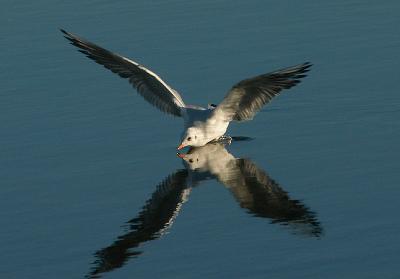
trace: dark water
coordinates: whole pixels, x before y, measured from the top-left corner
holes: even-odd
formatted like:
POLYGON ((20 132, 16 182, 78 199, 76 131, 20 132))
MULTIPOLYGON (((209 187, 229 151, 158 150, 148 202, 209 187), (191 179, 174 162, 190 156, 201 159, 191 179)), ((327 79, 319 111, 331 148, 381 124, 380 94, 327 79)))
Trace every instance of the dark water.
POLYGON ((0 278, 80 278, 98 276, 104 278, 313 278, 399 278, 398 266, 400 249, 399 189, 400 88, 398 81, 400 38, 398 1, 338 1, 323 4, 312 1, 249 2, 215 1, 126 1, 117 4, 107 1, 93 1, 70 3, 58 1, 12 1, 3 3, 0 15, 1 70, 0 115, 0 220, 0 278), (184 159, 177 157, 175 149, 181 129, 181 120, 159 113, 137 96, 127 83, 77 53, 60 34, 59 27, 81 35, 103 46, 137 60, 158 73, 190 103, 202 105, 219 102, 231 85, 244 78, 306 61, 314 62, 313 69, 303 83, 278 97, 249 123, 231 125, 229 135, 252 137, 252 141, 235 141, 228 146, 217 145, 193 151, 184 159), (205 165, 192 167, 197 160, 205 165))

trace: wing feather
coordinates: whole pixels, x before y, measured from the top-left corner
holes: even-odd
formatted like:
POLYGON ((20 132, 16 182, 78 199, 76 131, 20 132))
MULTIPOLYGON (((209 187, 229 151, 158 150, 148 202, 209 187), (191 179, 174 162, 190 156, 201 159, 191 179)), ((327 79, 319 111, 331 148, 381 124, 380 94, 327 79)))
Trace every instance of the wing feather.
POLYGON ((221 103, 215 109, 212 117, 216 117, 225 121, 240 121, 251 120, 254 116, 264 105, 268 103, 284 89, 288 89, 300 83, 300 79, 306 77, 305 73, 308 72, 312 64, 307 62, 302 64, 261 75, 241 81, 232 87, 221 103))
POLYGON ((65 36, 72 44, 78 48, 80 52, 84 54, 89 58, 120 76, 120 77, 128 79, 129 81, 141 96, 147 101, 162 111, 177 116, 181 116, 181 108, 186 106, 178 92, 173 89, 168 85, 156 74, 150 70, 134 61, 107 50, 66 31, 61 29, 65 36))

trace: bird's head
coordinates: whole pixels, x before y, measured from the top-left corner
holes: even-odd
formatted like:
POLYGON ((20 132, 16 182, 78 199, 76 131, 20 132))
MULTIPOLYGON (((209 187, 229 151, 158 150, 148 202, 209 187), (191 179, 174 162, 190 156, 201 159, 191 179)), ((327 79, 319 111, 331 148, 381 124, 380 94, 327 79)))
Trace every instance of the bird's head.
POLYGON ((190 153, 190 150, 188 153, 184 154, 177 153, 177 156, 183 159, 185 167, 191 170, 195 170, 203 167, 203 166, 206 161, 205 159, 200 156, 201 154, 194 153, 190 153))
POLYGON ((201 146, 207 143, 208 142, 204 142, 203 137, 199 130, 193 127, 189 128, 185 131, 184 132, 181 138, 181 142, 179 146, 176 148, 179 150, 187 146, 192 146, 196 147, 197 146, 201 146))
POLYGON ((177 153, 177 156, 184 160, 185 167, 191 170, 201 170, 206 171, 210 170, 210 168, 217 172, 222 170, 220 169, 224 169, 228 161, 229 161, 235 158, 225 149, 224 144, 216 143, 209 143, 205 145, 198 147, 191 147, 186 154, 184 153, 177 153))

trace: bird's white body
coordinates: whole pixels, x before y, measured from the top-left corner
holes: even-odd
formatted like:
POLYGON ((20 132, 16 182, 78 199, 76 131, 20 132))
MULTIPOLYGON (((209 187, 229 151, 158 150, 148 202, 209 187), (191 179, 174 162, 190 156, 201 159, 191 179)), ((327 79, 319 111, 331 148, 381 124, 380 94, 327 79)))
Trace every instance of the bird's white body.
POLYGON ((299 83, 311 66, 309 62, 243 80, 232 87, 221 103, 217 106, 211 106, 207 109, 201 107, 186 105, 179 93, 162 80, 157 74, 147 68, 132 60, 107 50, 68 32, 61 30, 69 41, 88 57, 120 76, 127 79, 136 88, 138 93, 150 103, 162 111, 184 119, 184 129, 178 149, 188 146, 203 146, 210 142, 219 138, 225 134, 229 125, 230 121, 242 121, 251 120, 259 110, 283 89, 287 89, 299 83))
POLYGON ((186 107, 183 114, 184 122, 184 130, 181 138, 184 139, 193 134, 195 138, 191 140, 191 146, 202 146, 206 143, 210 142, 223 136, 226 132, 229 125, 229 121, 222 121, 212 116, 214 109, 206 109, 199 107, 186 107))

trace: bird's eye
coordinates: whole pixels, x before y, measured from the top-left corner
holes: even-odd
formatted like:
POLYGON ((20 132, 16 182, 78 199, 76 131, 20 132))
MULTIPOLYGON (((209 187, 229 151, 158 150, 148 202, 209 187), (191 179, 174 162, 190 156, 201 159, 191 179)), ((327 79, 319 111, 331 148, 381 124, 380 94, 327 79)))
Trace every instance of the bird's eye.
POLYGON ((195 136, 195 139, 197 139, 197 136, 195 136))
POLYGON ((188 137, 187 140, 190 141, 191 141, 191 137, 188 137))
POLYGON ((193 159, 189 159, 189 162, 192 163, 193 163, 193 159))

